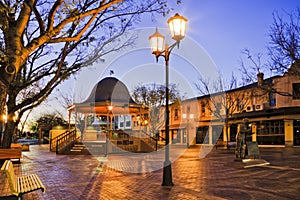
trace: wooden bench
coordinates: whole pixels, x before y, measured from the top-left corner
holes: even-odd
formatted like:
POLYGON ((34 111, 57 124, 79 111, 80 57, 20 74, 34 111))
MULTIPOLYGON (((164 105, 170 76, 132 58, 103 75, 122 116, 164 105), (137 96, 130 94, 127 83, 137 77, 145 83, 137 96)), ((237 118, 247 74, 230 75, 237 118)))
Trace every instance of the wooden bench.
POLYGON ((19 177, 16 176, 14 170, 12 162, 10 160, 6 160, 2 166, 0 170, 4 171, 8 179, 10 189, 13 195, 17 196, 19 200, 20 199, 22 198, 22 195, 33 191, 41 189, 43 193, 44 192, 47 191, 37 175, 34 174, 26 175, 19 177))
POLYGON ((10 160, 10 159, 14 160, 18 160, 20 163, 20 160, 22 156, 22 148, 0 148, 0 160, 10 160))
POLYGON ((13 143, 11 144, 11 148, 22 149, 22 145, 21 144, 13 143))
POLYGON ((11 148, 21 149, 23 151, 29 151, 29 144, 24 144, 12 143, 11 146, 11 148))

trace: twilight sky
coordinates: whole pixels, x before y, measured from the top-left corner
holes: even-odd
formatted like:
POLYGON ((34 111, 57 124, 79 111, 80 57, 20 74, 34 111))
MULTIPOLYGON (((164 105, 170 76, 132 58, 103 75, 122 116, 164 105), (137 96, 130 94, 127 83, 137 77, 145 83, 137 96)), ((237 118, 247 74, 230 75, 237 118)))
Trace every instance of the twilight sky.
MULTIPOLYGON (((294 0, 182 0, 182 5, 176 6, 174 12, 177 12, 189 19, 187 34, 202 45, 222 72, 235 71, 239 66, 239 62, 241 55, 241 50, 245 48, 249 49, 254 53, 263 52, 266 56, 266 46, 269 41, 269 35, 270 25, 273 23, 272 14, 275 10, 281 13, 294 11, 300 5, 300 1, 294 0)), ((163 20, 159 20, 159 26, 165 26, 163 20)))
MULTIPOLYGON (((149 16, 145 16, 142 21, 137 27, 142 30, 135 49, 107 56, 104 63, 98 63, 97 66, 93 66, 93 70, 85 70, 74 80, 67 81, 59 87, 61 91, 74 90, 75 102, 82 101, 88 96, 94 85, 104 77, 109 75, 109 70, 114 70, 114 76, 124 82, 130 91, 139 84, 144 83, 165 83, 164 70, 164 62, 162 58, 156 63, 155 57, 151 54, 148 39, 149 36, 154 33, 156 27, 158 27, 160 32, 166 36, 169 34, 167 30, 167 19, 177 13, 188 19, 187 36, 181 43, 179 49, 175 49, 170 59, 170 82, 177 84, 181 94, 187 97, 192 97, 200 94, 195 90, 194 85, 199 75, 204 76, 214 77, 219 69, 224 76, 230 75, 232 71, 237 73, 240 66, 241 51, 247 47, 253 54, 262 52, 266 57, 266 46, 269 40, 268 32, 273 21, 272 16, 273 11, 278 11, 279 13, 290 12, 296 9, 300 4, 298 0, 183 0, 180 5, 173 4, 174 10, 169 16, 163 17, 158 16, 155 22, 151 21, 149 16)), ((42 106, 43 113, 52 112, 54 108, 64 112, 56 106, 56 98, 52 97, 42 106)), ((31 117, 38 116, 40 112, 35 112, 31 117)), ((171 2, 177 2, 174 0, 168 0, 171 2)))

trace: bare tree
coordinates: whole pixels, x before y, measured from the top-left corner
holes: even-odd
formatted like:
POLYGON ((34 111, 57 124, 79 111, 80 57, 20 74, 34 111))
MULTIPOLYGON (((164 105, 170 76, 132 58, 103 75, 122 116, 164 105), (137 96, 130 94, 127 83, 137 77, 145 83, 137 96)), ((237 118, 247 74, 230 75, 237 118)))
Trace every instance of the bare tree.
POLYGON ((238 90, 237 79, 233 73, 229 82, 226 82, 220 73, 219 76, 214 80, 206 79, 202 77, 199 78, 199 82, 194 84, 202 96, 205 95, 208 97, 201 102, 205 108, 209 110, 213 117, 224 123, 225 129, 225 133, 227 137, 227 142, 229 142, 230 135, 229 128, 229 120, 235 113, 243 112, 244 108, 249 102, 250 98, 248 98, 249 94, 246 93, 250 91, 238 90))
POLYGON ((296 10, 290 13, 285 13, 282 15, 277 12, 273 12, 273 23, 270 28, 270 34, 269 32, 270 40, 269 46, 268 48, 269 54, 271 61, 269 66, 271 70, 275 70, 281 74, 285 72, 294 64, 296 69, 294 72, 297 76, 300 76, 300 70, 299 72, 300 62, 300 10, 299 6, 296 10))
MULTIPOLYGON (((119 50, 132 44, 134 37, 130 37, 125 42, 121 42, 120 37, 124 36, 125 32, 134 26, 140 19, 140 15, 144 13, 153 13, 166 14, 169 10, 165 0, 156 0, 136 1, 128 0, 124 1, 120 0, 104 0, 100 1, 94 0, 24 0, 20 1, 16 0, 5 0, 0 2, 0 115, 2 116, 5 112, 4 108, 7 107, 7 112, 8 118, 4 134, 3 147, 9 147, 11 142, 12 134, 18 122, 11 120, 14 118, 15 112, 19 112, 18 118, 22 116, 25 112, 41 104, 49 95, 55 87, 85 66, 92 60, 93 62, 110 52, 119 50), (38 83, 40 90, 32 93, 20 101, 17 100, 21 91, 30 89, 33 85, 38 83)), ((0 117, 0 124, 2 124, 2 117, 0 117)))
MULTIPOLYGON (((135 88, 132 95, 133 99, 138 103, 147 105, 149 109, 149 116, 145 117, 148 119, 149 123, 150 124, 148 124, 151 135, 157 135, 163 126, 165 121, 160 119, 164 119, 164 112, 161 112, 161 108, 166 104, 165 99, 166 101, 166 91, 165 86, 153 83, 153 84, 146 85, 142 85, 135 87, 135 88)), ((180 100, 179 93, 175 84, 170 84, 169 89, 169 103, 178 103, 180 100)))
MULTIPOLYGON (((67 110, 74 102, 73 91, 70 89, 63 91, 57 89, 59 97, 56 97, 56 98, 61 106, 67 110)), ((83 119, 84 119, 84 114, 75 112, 72 112, 70 117, 70 115, 68 116, 71 121, 71 118, 75 120, 76 126, 80 131, 82 133, 83 133, 85 122, 83 119)), ((80 93, 79 92, 77 99, 77 101, 81 102, 83 101, 85 97, 80 93)), ((70 122, 69 120, 69 124, 70 122)))
MULTIPOLYGON (((246 60, 251 61, 249 62, 241 61, 241 71, 243 75, 243 81, 247 83, 253 83, 257 81, 257 74, 262 72, 268 70, 275 74, 282 75, 285 73, 289 73, 289 74, 300 78, 300 10, 298 7, 296 10, 290 13, 285 12, 281 14, 276 10, 273 14, 273 22, 270 27, 270 31, 269 34, 270 40, 267 46, 269 61, 264 63, 262 61, 262 54, 253 55, 248 49, 242 51, 242 54, 246 56, 246 60)), ((285 96, 292 96, 292 94, 282 88, 275 88, 276 80, 270 80, 270 81, 258 86, 267 93, 272 94, 277 94, 285 96)))
POLYGON ((268 66, 265 64, 263 64, 262 58, 263 60, 263 55, 264 54, 260 53, 253 55, 249 49, 246 48, 241 51, 241 52, 243 56, 245 56, 248 62, 245 62, 242 58, 240 61, 240 69, 242 76, 242 81, 243 85, 249 84, 253 83, 257 81, 257 74, 260 73, 265 73, 266 70, 268 70, 268 66))

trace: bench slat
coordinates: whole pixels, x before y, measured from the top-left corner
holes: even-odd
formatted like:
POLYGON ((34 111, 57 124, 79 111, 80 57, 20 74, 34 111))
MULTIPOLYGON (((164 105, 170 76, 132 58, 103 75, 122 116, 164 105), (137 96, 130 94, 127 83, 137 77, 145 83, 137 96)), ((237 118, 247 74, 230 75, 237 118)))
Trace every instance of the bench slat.
POLYGON ((26 183, 24 179, 19 179, 20 185, 20 193, 25 193, 25 191, 27 191, 26 183))
POLYGON ((24 187, 25 191, 23 192, 31 191, 29 190, 34 190, 38 188, 34 182, 34 180, 32 176, 33 175, 27 175, 29 176, 24 176, 19 178, 24 180, 23 181, 25 184, 25 189, 24 187))
POLYGON ((38 186, 35 179, 34 180, 34 175, 32 174, 31 173, 30 178, 31 190, 34 190, 38 188, 38 186))
POLYGON ((19 188, 21 188, 21 184, 18 178, 17 183, 17 192, 18 194, 21 193, 21 189, 19 188))
POLYGON ((37 188, 42 188, 42 189, 44 192, 45 188, 44 186, 37 175, 33 174, 34 183, 36 184, 37 188))

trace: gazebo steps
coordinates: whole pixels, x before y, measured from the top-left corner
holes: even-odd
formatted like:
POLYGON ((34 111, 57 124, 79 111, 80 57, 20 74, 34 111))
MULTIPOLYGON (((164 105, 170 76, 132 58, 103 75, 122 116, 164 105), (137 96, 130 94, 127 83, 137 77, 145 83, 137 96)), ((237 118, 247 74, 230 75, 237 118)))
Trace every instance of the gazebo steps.
MULTIPOLYGON (((105 155, 106 153, 106 145, 105 141, 84 141, 82 142, 77 142, 64 149, 60 154, 73 155, 105 155)), ((125 151, 138 153, 138 152, 142 153, 142 152, 146 153, 155 151, 156 147, 155 148, 155 144, 151 143, 147 140, 139 140, 139 142, 131 144, 123 144, 125 143, 118 144, 118 142, 114 142, 114 144, 110 144, 108 148, 108 153, 118 153, 123 152, 125 151)), ((158 143, 158 149, 163 148, 158 143)))
POLYGON ((101 143, 97 143, 95 142, 91 143, 87 142, 82 142, 84 143, 76 143, 68 150, 66 150, 64 154, 81 155, 91 155, 89 154, 97 155, 101 155, 105 153, 105 144, 101 143))

